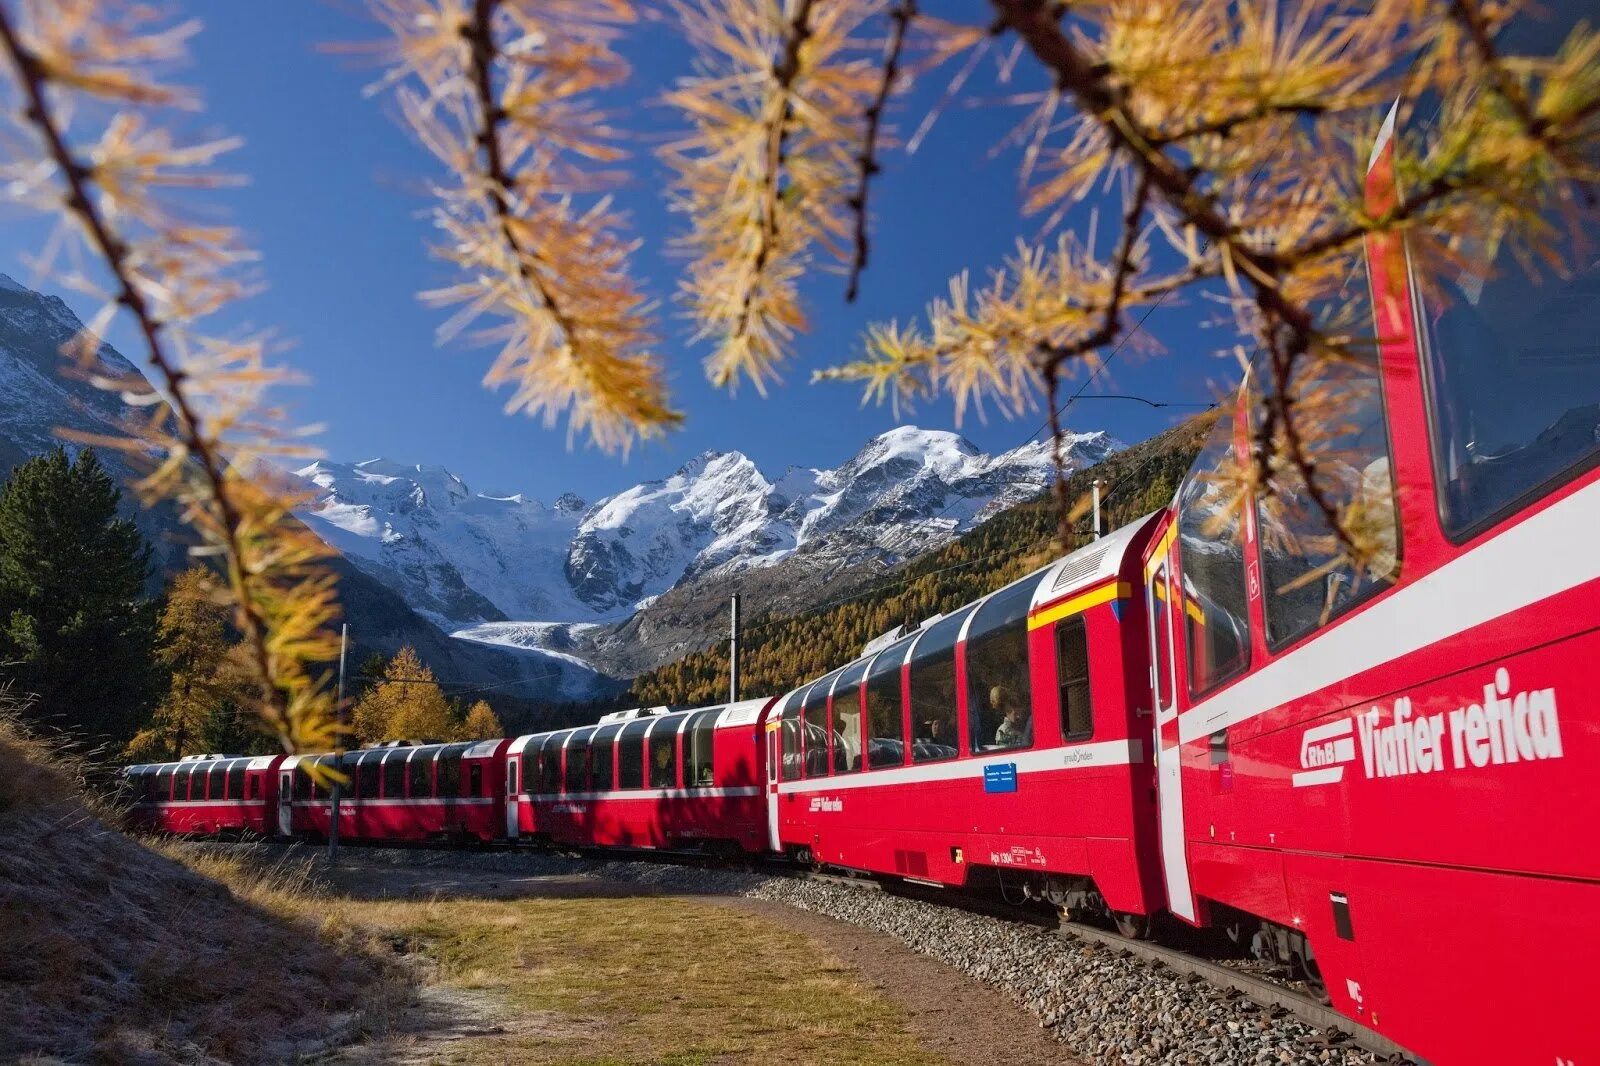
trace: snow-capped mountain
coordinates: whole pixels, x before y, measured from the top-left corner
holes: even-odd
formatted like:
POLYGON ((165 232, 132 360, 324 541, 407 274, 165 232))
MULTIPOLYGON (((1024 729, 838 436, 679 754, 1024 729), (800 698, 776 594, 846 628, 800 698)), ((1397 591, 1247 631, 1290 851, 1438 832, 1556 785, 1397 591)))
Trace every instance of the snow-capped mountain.
MULTIPOLYGON (((0 273, 0 474, 61 442, 56 430, 113 435, 125 410, 118 396, 76 376, 63 375, 62 346, 82 332, 83 324, 60 298, 34 291, 0 273)), ((450 640, 436 625, 407 606, 404 585, 390 585, 353 566, 348 558, 334 561, 343 611, 357 644, 356 662, 368 651, 391 653, 403 644, 412 644, 442 677, 473 677, 508 695, 568 699, 588 698, 617 685, 584 662, 559 652, 484 647, 495 642, 450 640)), ((184 548, 194 540, 170 506, 142 509, 125 491, 123 508, 138 524, 153 548, 152 591, 192 561, 184 548)), ((137 368, 108 344, 99 347, 99 376, 113 378, 135 372, 137 368)), ((101 447, 100 461, 125 488, 136 474, 117 451, 101 447)))
MULTIPOLYGON (((669 476, 591 503, 569 493, 547 503, 517 493, 475 491, 447 469, 382 460, 315 463, 299 471, 313 497, 300 516, 344 556, 336 562, 345 613, 361 646, 386 652, 410 642, 445 673, 539 682, 513 690, 565 699, 589 698, 645 664, 609 645, 630 643, 618 626, 670 590, 722 589, 720 577, 746 574, 778 582, 798 594, 870 559, 890 564, 926 551, 1041 490, 1051 478, 1050 447, 1037 442, 991 457, 955 433, 904 426, 878 436, 837 469, 792 468, 772 478, 741 452, 700 454, 669 476)), ((61 347, 84 328, 66 304, 0 275, 0 472, 55 445, 58 427, 92 433, 111 432, 124 412, 119 397, 61 373, 61 347)), ((168 508, 145 511, 127 503, 158 552, 157 570, 169 574, 190 563, 182 547, 192 539, 168 508)), ((1120 445, 1103 433, 1086 433, 1064 442, 1072 469, 1099 461, 1120 445)), ((136 369, 109 345, 100 346, 102 376, 120 376, 136 369)), ((102 460, 126 485, 132 474, 119 456, 102 448, 102 460)))
MULTIPOLYGON (((701 454, 665 479, 644 483, 588 506, 570 493, 548 505, 519 494, 477 493, 444 468, 377 460, 355 463, 318 462, 298 471, 318 492, 303 517, 336 548, 400 592, 410 605, 471 639, 550 648, 551 625, 619 622, 683 581, 777 563, 804 549, 831 564, 858 562, 873 555, 891 563, 918 553, 1041 491, 1051 476, 1050 447, 1038 442, 990 457, 953 432, 901 427, 869 440, 859 453, 835 470, 793 468, 774 480, 740 452, 701 454)), ((1066 442, 1071 466, 1094 463, 1119 446, 1104 433, 1086 433, 1066 442)))

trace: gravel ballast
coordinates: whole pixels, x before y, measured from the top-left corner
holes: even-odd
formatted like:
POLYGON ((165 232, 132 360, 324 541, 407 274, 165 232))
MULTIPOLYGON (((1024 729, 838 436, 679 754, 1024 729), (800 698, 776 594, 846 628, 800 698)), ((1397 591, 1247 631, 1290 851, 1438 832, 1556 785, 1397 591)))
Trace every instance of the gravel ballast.
POLYGON ((597 859, 536 852, 462 853, 360 847, 344 853, 350 865, 438 866, 524 876, 581 876, 673 895, 720 895, 773 901, 880 932, 1006 994, 1032 1014, 1072 1052, 1087 1062, 1144 1066, 1179 1064, 1186 1066, 1355 1066, 1379 1061, 1340 1034, 1328 1034, 1297 1019, 1226 994, 1198 978, 1181 975, 1107 947, 1073 939, 1052 930, 884 892, 866 891, 840 883, 658 862, 597 859))

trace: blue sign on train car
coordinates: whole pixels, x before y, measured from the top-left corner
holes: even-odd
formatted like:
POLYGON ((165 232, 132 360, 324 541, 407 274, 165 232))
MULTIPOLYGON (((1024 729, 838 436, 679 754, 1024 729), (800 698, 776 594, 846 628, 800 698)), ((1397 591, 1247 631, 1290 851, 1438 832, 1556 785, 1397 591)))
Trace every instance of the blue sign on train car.
POLYGON ((989 793, 1013 793, 1017 791, 1017 771, 1015 763, 1003 763, 984 765, 984 792, 989 793))

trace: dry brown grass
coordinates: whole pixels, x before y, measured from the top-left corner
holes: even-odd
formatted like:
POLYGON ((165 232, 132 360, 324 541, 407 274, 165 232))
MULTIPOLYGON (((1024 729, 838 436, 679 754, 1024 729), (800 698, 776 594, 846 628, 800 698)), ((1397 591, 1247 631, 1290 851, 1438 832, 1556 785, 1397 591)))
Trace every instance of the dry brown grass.
POLYGON ((867 986, 858 974, 806 936, 752 915, 704 902, 649 896, 640 898, 398 901, 318 900, 315 905, 331 929, 366 928, 423 962, 434 1032, 402 1029, 385 1041, 342 1053, 339 1062, 591 1066, 634 1064, 899 1064, 933 1066, 946 1060, 920 1046, 900 1009, 867 986))
POLYGON ((410 996, 409 984, 393 965, 378 961, 356 937, 324 941, 316 924, 290 903, 311 889, 303 868, 246 867, 242 860, 211 859, 186 865, 109 827, 78 795, 74 769, 8 719, 0 720, 0 1055, 20 1060, 129 1063, 276 1062, 383 1025, 410 996))

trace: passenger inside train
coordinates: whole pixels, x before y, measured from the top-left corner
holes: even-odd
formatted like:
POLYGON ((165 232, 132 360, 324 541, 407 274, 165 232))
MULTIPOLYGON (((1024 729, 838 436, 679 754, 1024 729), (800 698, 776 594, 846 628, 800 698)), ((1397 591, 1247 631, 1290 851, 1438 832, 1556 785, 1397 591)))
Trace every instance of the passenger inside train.
POLYGON ((989 690, 989 703, 994 715, 1001 719, 994 736, 994 746, 998 748, 1010 748, 1029 747, 1032 743, 1032 724, 1030 711, 1019 701, 1008 687, 996 684, 989 690))

